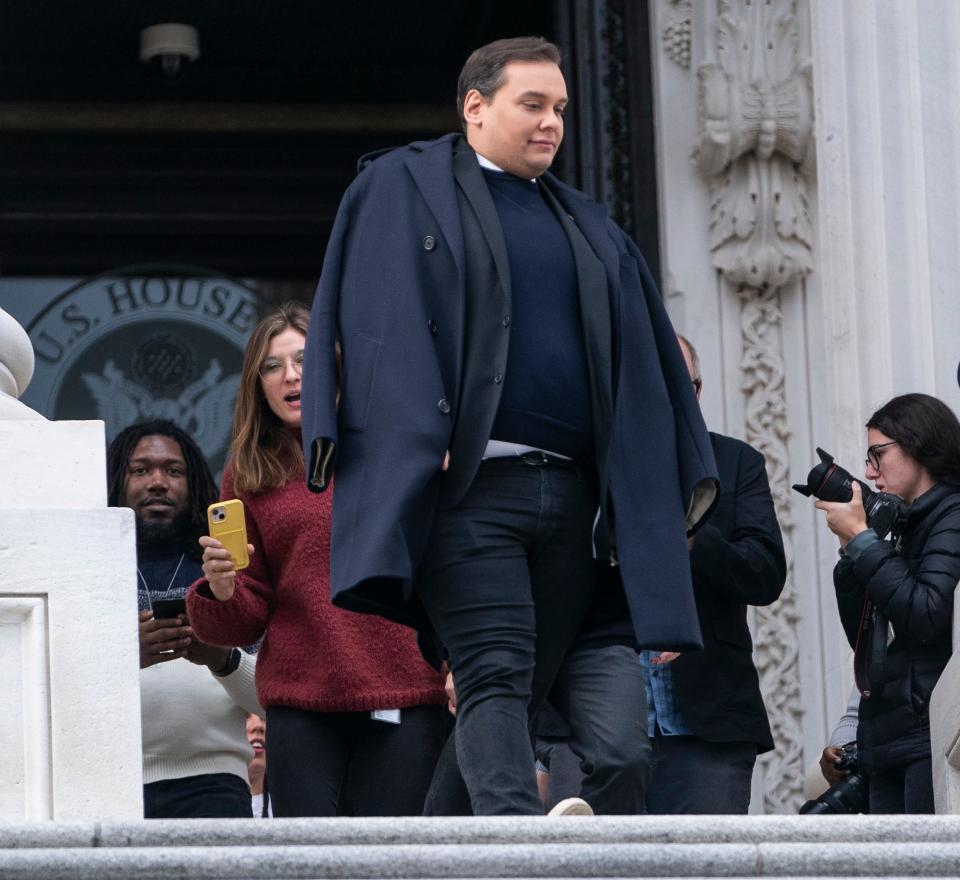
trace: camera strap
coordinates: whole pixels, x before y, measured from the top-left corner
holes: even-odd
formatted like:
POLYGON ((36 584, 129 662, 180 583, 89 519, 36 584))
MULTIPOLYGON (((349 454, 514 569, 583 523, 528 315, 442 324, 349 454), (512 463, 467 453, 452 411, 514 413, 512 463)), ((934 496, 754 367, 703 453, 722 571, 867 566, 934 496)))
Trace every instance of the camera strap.
POLYGON ((857 687, 864 699, 880 696, 884 688, 884 671, 886 656, 888 623, 885 617, 869 597, 865 596, 854 649, 854 674, 857 687))

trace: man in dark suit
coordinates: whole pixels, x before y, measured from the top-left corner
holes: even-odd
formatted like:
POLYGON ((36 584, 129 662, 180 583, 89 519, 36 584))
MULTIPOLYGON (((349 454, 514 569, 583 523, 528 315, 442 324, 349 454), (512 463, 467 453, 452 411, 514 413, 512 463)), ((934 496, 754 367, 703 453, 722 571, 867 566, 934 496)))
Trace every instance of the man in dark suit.
POLYGON ((340 204, 311 318, 303 381, 303 441, 309 484, 320 492, 336 477, 331 570, 333 601, 344 608, 377 613, 435 632, 458 682, 458 758, 475 814, 539 814, 527 712, 542 700, 592 598, 594 557, 620 565, 639 643, 682 649, 700 647, 685 541, 716 500, 716 474, 709 442, 668 318, 639 251, 599 206, 547 173, 562 139, 567 96, 556 47, 539 38, 516 38, 484 46, 468 58, 458 84, 458 104, 465 133, 414 144, 368 161, 340 204), (343 382, 338 411, 335 340, 342 344, 343 382))
MULTIPOLYGON (((749 809, 752 773, 757 754, 775 748, 752 659, 752 643, 747 621, 747 607, 769 605, 779 597, 785 583, 786 567, 782 538, 761 453, 742 441, 710 432, 710 436, 719 470, 722 489, 719 505, 693 540, 691 564, 704 650, 674 655, 647 651, 641 653, 647 685, 648 731, 653 743, 653 758, 646 799, 648 813, 746 813, 749 809)), ((698 400, 702 382, 696 350, 685 338, 679 339, 698 400)))

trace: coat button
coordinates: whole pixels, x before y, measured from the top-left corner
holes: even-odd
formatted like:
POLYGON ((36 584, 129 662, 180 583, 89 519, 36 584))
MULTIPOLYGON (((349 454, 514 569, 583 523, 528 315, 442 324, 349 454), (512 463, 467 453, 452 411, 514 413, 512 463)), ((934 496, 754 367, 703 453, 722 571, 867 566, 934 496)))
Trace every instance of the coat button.
POLYGON ((435 238, 431 235, 426 235, 423 240, 423 248, 428 251, 431 251, 435 248, 436 244, 435 238))
POLYGON ((502 326, 505 327, 509 327, 511 320, 509 315, 505 315, 502 320, 502 326))
POLYGON ((440 412, 444 414, 449 414, 451 410, 451 407, 449 403, 446 399, 441 399, 437 405, 440 412))
POLYGON ((438 327, 437 321, 431 318, 427 322, 430 333, 435 335, 437 333, 438 327))
POLYGON ((499 373, 495 375, 494 380, 495 383, 498 384, 502 383, 503 379, 503 373, 499 373))

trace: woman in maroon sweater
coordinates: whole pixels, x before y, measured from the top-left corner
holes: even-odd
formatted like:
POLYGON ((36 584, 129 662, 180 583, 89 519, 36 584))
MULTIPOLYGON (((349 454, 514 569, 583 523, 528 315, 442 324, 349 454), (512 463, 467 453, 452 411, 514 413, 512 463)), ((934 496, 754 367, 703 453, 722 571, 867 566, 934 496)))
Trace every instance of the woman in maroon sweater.
POLYGON ((306 487, 300 436, 300 393, 303 351, 309 314, 300 304, 286 304, 261 320, 247 344, 234 418, 232 456, 223 476, 221 498, 242 498, 251 550, 250 567, 238 572, 227 551, 214 538, 202 537, 205 578, 193 585, 188 596, 188 617, 201 640, 220 645, 247 645, 264 636, 257 663, 257 691, 268 716, 267 777, 275 816, 392 815, 419 814, 447 728, 443 679, 422 660, 413 631, 380 618, 341 610, 331 604, 329 583, 332 493, 312 494, 306 487))

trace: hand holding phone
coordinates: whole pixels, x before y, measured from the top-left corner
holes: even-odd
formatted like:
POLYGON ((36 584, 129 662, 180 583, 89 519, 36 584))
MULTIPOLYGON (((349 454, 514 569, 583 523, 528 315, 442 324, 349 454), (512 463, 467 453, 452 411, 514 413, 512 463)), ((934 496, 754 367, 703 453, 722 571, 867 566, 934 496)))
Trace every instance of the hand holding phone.
POLYGON ((229 553, 238 571, 249 566, 249 560, 247 545, 247 537, 243 502, 238 499, 233 499, 214 503, 208 507, 208 523, 210 536, 218 540, 229 553))
POLYGON ((236 570, 249 566, 249 552, 253 549, 248 547, 242 501, 237 500, 213 503, 208 509, 208 521, 211 536, 200 537, 200 544, 204 547, 203 558, 203 571, 212 592, 218 600, 227 601, 233 596, 236 570))
POLYGON ((175 621, 170 626, 171 620, 162 621, 154 616, 154 610, 143 610, 139 615, 140 668, 144 669, 150 666, 175 660, 184 657, 191 642, 189 626, 175 621))

